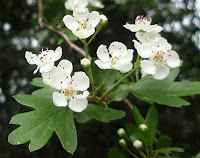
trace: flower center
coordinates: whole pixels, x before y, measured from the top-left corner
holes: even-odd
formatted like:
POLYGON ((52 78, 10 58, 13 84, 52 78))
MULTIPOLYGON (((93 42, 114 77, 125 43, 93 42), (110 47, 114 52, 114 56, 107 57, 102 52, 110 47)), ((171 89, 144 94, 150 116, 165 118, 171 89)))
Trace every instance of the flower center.
POLYGON ((147 16, 143 17, 143 15, 140 15, 136 17, 135 24, 139 25, 148 24, 150 25, 151 21, 152 21, 150 16, 147 16))
POLYGON ((164 53, 162 52, 158 52, 151 57, 151 58, 154 62, 156 64, 165 64, 166 63, 166 59, 164 59, 164 53))
POLYGON ((74 97, 77 93, 77 91, 72 88, 74 87, 70 86, 69 87, 61 91, 61 93, 65 95, 67 100, 68 101, 70 101, 73 97, 74 99, 74 97))
POLYGON ((116 63, 119 59, 115 56, 116 57, 111 57, 110 61, 111 65, 112 66, 116 64, 116 63))
POLYGON ((82 20, 84 21, 80 22, 78 29, 79 30, 88 30, 92 27, 91 26, 88 22, 88 21, 84 19, 82 20))

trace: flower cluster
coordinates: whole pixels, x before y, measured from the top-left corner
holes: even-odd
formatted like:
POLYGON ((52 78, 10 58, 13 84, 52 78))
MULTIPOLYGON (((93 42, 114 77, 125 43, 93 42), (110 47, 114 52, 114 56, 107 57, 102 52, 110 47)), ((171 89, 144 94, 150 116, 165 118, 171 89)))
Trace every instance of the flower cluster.
POLYGON ((39 65, 34 73, 39 69, 41 73, 43 80, 44 84, 51 86, 53 88, 59 91, 55 91, 52 95, 54 104, 59 107, 65 107, 68 105, 70 109, 76 112, 80 112, 86 109, 88 104, 87 98, 89 94, 90 93, 86 90, 89 88, 90 84, 89 79, 85 72, 79 71, 81 72, 75 72, 73 76, 71 78, 71 72, 72 74, 73 67, 72 63, 68 60, 61 60, 57 66, 58 67, 54 66, 54 61, 58 60, 61 56, 62 55, 62 51, 61 47, 58 47, 55 51, 51 50, 42 51, 39 55, 37 55, 27 51, 25 54, 26 59, 29 64, 34 64, 39 65))
POLYGON ((175 68, 179 66, 180 66, 180 60, 178 54, 174 51, 172 49, 172 45, 168 43, 166 39, 160 36, 159 32, 162 31, 162 27, 160 26, 155 25, 151 25, 151 18, 149 15, 148 17, 138 16, 137 18, 136 16, 135 24, 127 24, 123 26, 133 32, 136 32, 136 38, 139 40, 133 40, 135 48, 140 56, 145 59, 140 62, 141 67, 141 71, 143 75, 150 74, 156 79, 161 80, 165 78, 169 75, 170 69, 171 68, 175 68))

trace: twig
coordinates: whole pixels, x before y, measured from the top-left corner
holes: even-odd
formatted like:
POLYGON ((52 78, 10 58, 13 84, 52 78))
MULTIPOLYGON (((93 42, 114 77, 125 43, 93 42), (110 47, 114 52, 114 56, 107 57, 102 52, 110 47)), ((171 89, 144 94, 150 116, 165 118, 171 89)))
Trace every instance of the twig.
POLYGON ((47 24, 42 21, 42 8, 43 10, 42 4, 42 0, 38 0, 38 23, 41 28, 46 28, 60 35, 66 42, 70 47, 72 49, 73 49, 85 57, 86 55, 85 51, 84 51, 79 47, 70 41, 68 37, 65 33, 66 32, 60 31, 47 24))
POLYGON ((132 110, 133 105, 131 103, 126 97, 123 101, 127 104, 130 109, 132 110))

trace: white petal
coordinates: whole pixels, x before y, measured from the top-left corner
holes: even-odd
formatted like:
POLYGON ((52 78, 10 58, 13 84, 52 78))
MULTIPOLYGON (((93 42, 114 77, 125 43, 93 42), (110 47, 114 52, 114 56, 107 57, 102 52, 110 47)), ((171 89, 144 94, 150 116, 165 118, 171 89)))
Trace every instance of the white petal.
POLYGON ((52 79, 52 84, 50 86, 59 90, 64 89, 68 87, 69 83, 71 83, 71 76, 67 73, 64 71, 60 71, 62 70, 58 71, 57 71, 52 79))
POLYGON ((126 52, 127 50, 127 48, 123 43, 115 41, 116 42, 112 42, 109 47, 109 52, 112 56, 113 57, 118 57, 124 53, 121 52, 126 52))
POLYGON ((58 70, 57 67, 54 66, 50 71, 46 72, 45 72, 41 74, 43 79, 43 83, 47 85, 51 85, 52 84, 52 80, 54 76, 58 70))
POLYGON ((90 93, 88 91, 84 91, 83 94, 80 94, 76 95, 76 98, 81 99, 86 99, 89 95, 90 93))
POLYGON ((94 29, 100 21, 100 16, 98 12, 97 11, 92 11, 89 15, 88 22, 94 29))
POLYGON ((135 49, 138 50, 138 49, 141 45, 138 41, 134 40, 133 39, 135 49))
POLYGON ((116 64, 112 67, 117 70, 118 70, 122 73, 124 73, 128 72, 132 69, 133 65, 132 63, 124 63, 122 64, 116 64))
POLYGON ((40 67, 38 65, 37 67, 34 71, 33 73, 36 74, 38 71, 40 67))
POLYGON ((142 43, 143 43, 147 42, 145 37, 145 33, 143 32, 136 32, 136 34, 135 35, 138 40, 142 43))
POLYGON ((126 25, 123 25, 125 28, 133 32, 136 32, 140 30, 140 27, 134 24, 130 24, 126 23, 126 25))
POLYGON ((123 53, 118 57, 119 60, 123 62, 130 63, 132 61, 133 57, 133 49, 129 49, 125 52, 121 52, 123 53))
POLYGON ((28 63, 32 65, 35 64, 39 65, 38 64, 38 60, 37 55, 27 51, 25 53, 25 57, 28 63))
POLYGON ((90 28, 89 30, 84 29, 86 30, 84 30, 72 31, 73 34, 81 39, 84 39, 90 37, 93 33, 94 35, 95 29, 94 28, 90 28))
POLYGON ((140 45, 137 50, 139 55, 143 58, 149 58, 151 54, 152 50, 151 49, 151 44, 147 43, 143 43, 145 44, 140 45))
POLYGON ((144 35, 147 43, 148 41, 149 43, 153 41, 154 40, 156 40, 156 38, 161 38, 161 35, 157 32, 154 31, 150 32, 146 32, 144 35))
POLYGON ((44 66, 41 66, 40 69, 40 73, 47 72, 51 70, 54 66, 54 62, 50 62, 50 63, 44 66))
POLYGON ((166 53, 164 58, 168 60, 166 62, 169 67, 174 68, 180 66, 180 61, 179 56, 175 51, 171 51, 166 53))
POLYGON ((156 65, 156 73, 152 75, 155 79, 160 80, 161 80, 167 77, 168 76, 170 71, 168 67, 164 65, 156 65))
POLYGON ((148 74, 155 74, 156 72, 156 64, 155 66, 154 62, 147 60, 143 60, 142 62, 141 60, 141 65, 142 71, 143 71, 148 74))
POLYGON ((62 54, 62 49, 59 45, 59 48, 58 46, 53 54, 53 56, 52 60, 55 61, 56 61, 61 58, 62 54))
POLYGON ((145 73, 141 68, 141 73, 142 75, 141 76, 142 78, 146 76, 147 75, 149 74, 145 73))
POLYGON ((53 102, 56 106, 61 107, 66 107, 68 103, 67 102, 65 95, 61 94, 57 92, 54 92, 53 95, 53 102))
POLYGON ((111 67, 109 63, 107 62, 105 62, 101 60, 95 60, 94 64, 95 63, 100 69, 111 69, 111 67))
POLYGON ((97 51, 97 57, 101 60, 105 62, 108 62, 109 60, 109 54, 107 49, 105 45, 101 44, 98 48, 97 51))
POLYGON ((75 72, 73 76, 72 77, 72 83, 73 87, 77 90, 84 91, 88 89, 90 85, 89 79, 85 72, 79 71, 81 72, 75 72))
POLYGON ((64 59, 65 60, 61 60, 58 65, 57 67, 59 70, 63 70, 69 74, 71 74, 72 70, 73 70, 73 66, 71 62, 71 61, 64 59))
POLYGON ((89 15, 89 11, 88 8, 78 8, 73 11, 73 15, 76 20, 80 22, 83 22, 83 18, 85 20, 87 20, 89 15))
POLYGON ((71 15, 67 15, 63 17, 63 21, 66 27, 71 30, 73 31, 77 30, 77 29, 79 26, 79 24, 75 18, 74 19, 71 15))
POLYGON ((154 31, 156 32, 160 32, 164 29, 160 26, 156 25, 152 25, 153 28, 148 32, 154 31))
POLYGON ((69 108, 75 112, 81 112, 87 108, 88 103, 87 99, 82 99, 74 98, 76 99, 72 99, 69 103, 69 108))

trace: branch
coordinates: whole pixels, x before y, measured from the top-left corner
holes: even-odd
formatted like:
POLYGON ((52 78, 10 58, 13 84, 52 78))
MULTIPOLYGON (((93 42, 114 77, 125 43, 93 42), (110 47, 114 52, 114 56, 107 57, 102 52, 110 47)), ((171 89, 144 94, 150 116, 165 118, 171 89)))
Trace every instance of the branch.
POLYGON ((129 101, 126 97, 123 101, 127 104, 130 109, 132 110, 132 106, 133 106, 130 101, 129 101))
POLYGON ((70 41, 68 37, 65 33, 66 32, 60 31, 47 24, 42 21, 42 7, 43 9, 42 4, 42 0, 38 0, 38 23, 41 28, 46 28, 60 35, 66 42, 70 47, 72 49, 73 49, 85 57, 86 55, 84 51, 79 47, 70 41))

